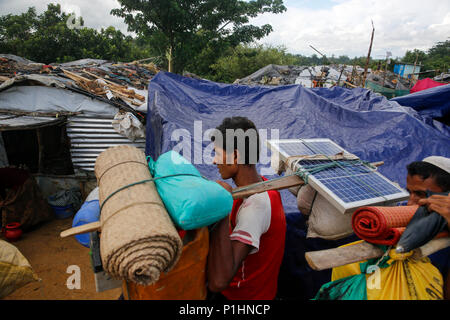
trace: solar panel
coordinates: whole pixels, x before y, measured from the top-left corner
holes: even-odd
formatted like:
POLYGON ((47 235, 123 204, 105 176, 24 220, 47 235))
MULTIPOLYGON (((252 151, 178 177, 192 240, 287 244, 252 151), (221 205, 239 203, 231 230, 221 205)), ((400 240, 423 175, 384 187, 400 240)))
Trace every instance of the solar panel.
POLYGON ((307 180, 310 185, 327 199, 340 211, 344 213, 353 211, 362 206, 375 205, 385 205, 405 200, 409 196, 407 192, 394 184, 378 172, 363 163, 355 156, 351 154, 329 139, 290 139, 288 140, 268 140, 267 144, 273 152, 278 152, 282 161, 286 161, 289 157, 306 155, 304 156, 325 155, 325 160, 301 159, 294 161, 293 170, 303 174, 303 178, 307 180), (340 160, 332 160, 330 157, 340 153, 347 156, 340 160))

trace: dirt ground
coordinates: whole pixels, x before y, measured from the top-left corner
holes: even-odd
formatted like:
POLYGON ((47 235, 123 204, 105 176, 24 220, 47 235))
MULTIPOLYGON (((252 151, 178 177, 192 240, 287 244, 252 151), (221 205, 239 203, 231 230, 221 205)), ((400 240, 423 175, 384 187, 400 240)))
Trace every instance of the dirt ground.
MULTIPOLYGON (((73 237, 63 238, 59 236, 60 232, 65 230, 71 228, 72 218, 58 220, 53 220, 44 224, 40 225, 37 229, 23 234, 21 238, 17 242, 12 242, 28 260, 35 272, 41 280, 40 282, 32 282, 17 290, 3 299, 6 300, 96 300, 100 299, 105 300, 116 300, 123 291, 119 288, 114 289, 98 293, 96 292, 94 274, 91 265, 89 253, 90 249, 83 246, 73 237), (70 265, 79 265, 81 273, 81 289, 67 289, 66 281, 73 274, 65 272, 70 265)), ((2 234, 0 239, 6 240, 2 234)))

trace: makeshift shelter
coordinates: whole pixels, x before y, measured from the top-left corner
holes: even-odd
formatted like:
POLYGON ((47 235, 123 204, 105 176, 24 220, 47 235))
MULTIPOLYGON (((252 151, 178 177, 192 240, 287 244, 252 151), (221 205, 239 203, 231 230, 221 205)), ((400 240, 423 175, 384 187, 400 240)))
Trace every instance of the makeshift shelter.
MULTIPOLYGON (((149 81, 158 70, 152 65, 114 63, 103 60, 85 59, 57 65, 44 65, 11 55, 0 55, 0 75, 3 82, 0 86, 0 149, 2 166, 25 164, 36 177, 46 195, 55 191, 55 184, 60 183, 63 188, 95 181, 93 174, 95 160, 99 153, 111 146, 125 143, 144 149, 144 129, 147 91, 146 87, 149 81)), ((90 184, 82 193, 87 194, 94 185, 90 184)))
POLYGON ((444 131, 449 132, 449 127, 450 123, 449 119, 450 113, 450 84, 438 86, 417 92, 400 97, 393 98, 391 101, 399 103, 400 105, 410 107, 417 111, 420 116, 424 118, 427 123, 439 127, 444 131))
MULTIPOLYGON (((262 68, 242 79, 238 79, 233 83, 248 85, 281 85, 298 84, 307 88, 311 88, 317 86, 324 87, 328 87, 343 85, 348 79, 355 78, 363 73, 364 69, 358 66, 333 65, 327 66, 323 65, 315 66, 274 65, 273 63, 262 68)), ((369 68, 369 74, 371 71, 369 68)))
MULTIPOLYGON (((261 136, 261 159, 258 170, 268 178, 276 177, 275 172, 270 167, 270 155, 263 140, 274 138, 272 129, 279 129, 278 138, 329 138, 361 159, 367 161, 385 161, 379 170, 382 174, 404 187, 406 178, 406 164, 431 155, 450 156, 450 135, 447 129, 427 123, 414 109, 402 106, 370 91, 362 88, 348 89, 340 87, 308 89, 299 85, 273 86, 253 86, 234 84, 224 84, 188 78, 160 71, 149 84, 148 119, 146 129, 146 153, 156 160, 162 153, 174 149, 180 152, 195 165, 202 175, 212 180, 220 179, 220 175, 208 156, 210 140, 205 130, 217 127, 226 116, 245 116, 252 120, 258 129, 268 129, 265 136, 261 136)), ((330 280, 330 270, 312 271, 304 258, 305 252, 335 247, 356 239, 354 236, 336 241, 313 238, 306 238, 306 226, 304 218, 297 208, 296 199, 288 190, 281 192, 287 223, 286 248, 279 283, 279 295, 285 298, 313 298, 322 284, 330 280)))
POLYGON ((0 187, 0 202, 3 206, 2 215, 2 225, 14 221, 21 222, 25 231, 40 222, 54 218, 55 214, 48 203, 63 209, 68 204, 61 199, 50 203, 49 197, 73 190, 79 190, 84 199, 96 185, 96 179, 93 172, 96 158, 103 151, 112 146, 121 145, 129 145, 144 149, 145 137, 144 129, 147 93, 146 88, 150 80, 159 70, 152 64, 144 65, 137 63, 114 63, 103 60, 85 59, 57 65, 46 65, 34 62, 12 55, 0 55, 0 169, 9 174, 8 178, 0 187), (22 172, 26 173, 26 179, 20 179, 22 172))

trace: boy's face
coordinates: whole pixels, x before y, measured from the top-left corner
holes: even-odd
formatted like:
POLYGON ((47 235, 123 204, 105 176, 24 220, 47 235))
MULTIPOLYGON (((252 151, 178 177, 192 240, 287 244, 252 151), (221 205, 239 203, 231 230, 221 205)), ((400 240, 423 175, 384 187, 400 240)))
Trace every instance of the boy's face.
POLYGON ((408 174, 407 179, 406 189, 410 194, 408 201, 408 205, 416 205, 421 198, 426 198, 426 191, 429 190, 433 192, 444 192, 435 182, 434 178, 432 177, 425 179, 418 175, 414 175, 412 176, 408 174))
POLYGON ((221 148, 217 146, 214 146, 214 150, 215 154, 214 157, 213 162, 217 167, 221 176, 224 180, 232 178, 236 175, 238 169, 237 158, 234 153, 228 155, 229 158, 228 161, 229 164, 227 164, 227 155, 225 151, 221 148))

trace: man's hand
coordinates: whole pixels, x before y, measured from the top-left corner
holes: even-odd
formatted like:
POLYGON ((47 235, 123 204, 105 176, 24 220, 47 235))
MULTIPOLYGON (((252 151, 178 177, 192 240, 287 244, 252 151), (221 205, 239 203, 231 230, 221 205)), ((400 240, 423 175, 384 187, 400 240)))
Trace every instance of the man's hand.
POLYGON ((224 188, 231 193, 232 191, 232 186, 225 182, 218 180, 215 181, 222 186, 224 188))
POLYGON ((433 195, 428 198, 420 199, 418 203, 421 206, 426 205, 429 211, 434 211, 438 213, 444 217, 449 225, 450 227, 450 194, 446 196, 442 195, 433 195))

